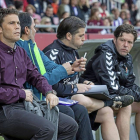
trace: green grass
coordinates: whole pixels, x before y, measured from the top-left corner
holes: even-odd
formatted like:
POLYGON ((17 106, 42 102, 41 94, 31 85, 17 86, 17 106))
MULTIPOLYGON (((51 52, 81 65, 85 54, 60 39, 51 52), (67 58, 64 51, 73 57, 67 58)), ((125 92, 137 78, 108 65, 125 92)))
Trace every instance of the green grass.
POLYGON ((0 140, 4 140, 3 137, 0 136, 0 140))

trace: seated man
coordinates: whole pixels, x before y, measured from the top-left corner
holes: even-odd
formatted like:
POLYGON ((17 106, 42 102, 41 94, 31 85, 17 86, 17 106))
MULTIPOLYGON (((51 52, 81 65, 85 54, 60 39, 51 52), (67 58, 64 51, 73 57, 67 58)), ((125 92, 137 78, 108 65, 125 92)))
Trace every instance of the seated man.
MULTIPOLYGON (((49 60, 49 59, 43 52, 38 49, 36 44, 35 41, 35 24, 33 18, 27 13, 21 13, 20 12, 19 17, 21 28, 21 40, 20 40, 15 43, 25 49, 29 57, 34 63, 37 67, 39 71, 47 80, 50 84, 55 84, 65 77, 69 77, 68 74, 72 73, 77 70, 78 71, 85 70, 85 63, 86 59, 80 59, 74 62, 72 66, 68 63, 62 64, 64 65, 59 65, 49 60)), ((88 115, 88 113, 85 107, 81 105, 77 104, 70 107, 65 107, 67 106, 58 105, 60 112, 61 112, 70 116, 74 118, 77 122, 79 127, 78 126, 78 131, 76 136, 76 140, 85 140, 85 139, 89 140, 93 140, 92 130, 90 125, 90 121, 88 115)), ((41 94, 40 93, 36 88, 28 84, 26 84, 25 88, 32 88, 35 95, 37 95, 38 98, 42 100, 40 97, 41 94)), ((45 97, 46 96, 42 96, 43 100, 45 97)), ((69 76, 73 76, 75 75, 71 75, 69 76)))
MULTIPOLYGON (((20 39, 20 24, 17 10, 13 9, 0 9, 0 133, 7 136, 14 137, 14 139, 31 140, 52 140, 53 135, 55 130, 55 126, 51 122, 44 118, 34 114, 26 111, 24 105, 24 100, 31 102, 33 101, 33 96, 31 91, 24 89, 23 84, 27 81, 38 89, 46 98, 50 103, 52 107, 56 106, 58 103, 58 99, 56 95, 55 96, 52 87, 48 83, 46 79, 38 72, 36 67, 34 66, 24 50, 16 45, 14 43, 20 39)), ((62 113, 59 113, 58 140, 72 140, 75 135, 77 131, 77 123, 70 117, 62 113)))
MULTIPOLYGON (((71 98, 75 100, 78 100, 80 104, 84 105, 87 109, 92 123, 92 127, 95 131, 98 127, 100 125, 96 123, 101 123, 102 129, 102 134, 104 139, 111 140, 118 140, 119 138, 118 130, 114 121, 112 108, 108 107, 113 105, 113 101, 112 100, 106 101, 97 100, 92 98, 87 97, 81 94, 76 94, 78 93, 82 93, 88 90, 89 88, 88 81, 82 78, 79 78, 78 73, 76 73, 78 74, 72 77, 66 78, 62 80, 57 84, 53 85, 53 89, 55 89, 56 90, 58 94, 57 95, 61 97, 71 98), (94 122, 95 119, 96 124, 92 122, 94 122)), ((77 59, 79 59, 79 56, 76 50, 76 49, 80 48, 83 44, 85 39, 85 29, 86 25, 83 21, 76 17, 71 16, 63 20, 60 24, 57 31, 57 37, 58 39, 48 46, 43 50, 46 55, 52 60, 56 62, 58 64, 62 64, 66 62, 70 62, 72 63, 77 59)), ((133 102, 133 98, 130 96, 126 97, 128 99, 132 99, 132 102, 129 102, 127 105, 133 102)), ((120 97, 121 102, 124 97, 120 97)), ((94 83, 89 83, 92 84, 94 83)))
MULTIPOLYGON (((137 38, 137 33, 133 26, 127 24, 123 24, 116 28, 115 32, 114 33, 114 39, 112 40, 107 41, 106 43, 102 44, 96 48, 94 56, 91 58, 86 67, 86 70, 82 76, 84 78, 90 80, 96 84, 96 85, 100 84, 107 85, 110 95, 114 96, 115 95, 120 95, 118 96, 126 95, 130 95, 134 97, 135 101, 136 102, 132 104, 132 112, 138 113, 136 115, 136 126, 139 138, 140 140, 140 123, 139 119, 140 115, 140 103, 135 103, 140 101, 140 89, 135 83, 134 85, 135 77, 133 73, 133 66, 132 57, 129 53, 131 50, 135 41, 137 38)), ((121 126, 124 127, 126 123, 127 125, 125 126, 129 126, 129 118, 127 118, 125 114, 126 110, 126 108, 120 108, 118 112, 117 118, 116 120, 118 128, 120 129, 119 125, 123 125, 121 126)), ((127 129, 120 131, 120 135, 124 131, 126 132, 124 137, 121 137, 121 139, 125 140, 129 139, 129 127, 126 127, 127 129)))

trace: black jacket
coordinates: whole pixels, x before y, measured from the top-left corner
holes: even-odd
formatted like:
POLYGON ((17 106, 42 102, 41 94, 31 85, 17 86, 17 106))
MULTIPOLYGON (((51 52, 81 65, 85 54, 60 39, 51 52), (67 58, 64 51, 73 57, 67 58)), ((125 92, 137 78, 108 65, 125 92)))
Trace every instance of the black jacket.
POLYGON ((133 69, 132 58, 130 54, 129 54, 125 57, 119 55, 116 50, 114 42, 111 40, 110 40, 96 48, 95 53, 95 54, 88 63, 86 67, 86 70, 82 76, 84 78, 92 81, 97 85, 107 85, 109 92, 112 96, 119 95, 131 95, 134 97, 135 101, 140 101, 140 89, 135 83, 134 85, 135 77, 133 73, 133 69))
MULTIPOLYGON (((43 51, 48 57, 51 60, 58 64, 62 64, 61 65, 67 62, 70 62, 72 64, 75 60, 76 57, 79 58, 79 56, 76 50, 65 45, 59 40, 55 40, 53 43, 46 47, 43 51)), ((58 96, 61 97, 67 97, 70 93, 71 95, 72 90, 72 86, 70 85, 77 84, 79 82, 83 83, 84 79, 82 78, 79 79, 79 76, 77 72, 75 74, 68 77, 60 81, 59 83, 52 86, 55 91, 56 91, 58 96)))

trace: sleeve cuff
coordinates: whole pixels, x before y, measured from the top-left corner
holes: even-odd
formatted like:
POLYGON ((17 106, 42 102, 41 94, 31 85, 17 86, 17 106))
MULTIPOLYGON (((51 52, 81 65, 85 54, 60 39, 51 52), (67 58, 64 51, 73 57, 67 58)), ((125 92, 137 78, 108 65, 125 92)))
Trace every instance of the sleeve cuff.
POLYGON ((19 98, 21 99, 25 99, 26 97, 25 91, 24 90, 20 90, 19 93, 19 98))

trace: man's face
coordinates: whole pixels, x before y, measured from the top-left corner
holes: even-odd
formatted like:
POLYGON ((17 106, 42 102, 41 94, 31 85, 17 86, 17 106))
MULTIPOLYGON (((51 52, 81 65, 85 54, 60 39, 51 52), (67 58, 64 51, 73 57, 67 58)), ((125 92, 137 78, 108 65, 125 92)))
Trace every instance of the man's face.
POLYGON ((53 8, 47 8, 46 10, 46 14, 49 18, 50 17, 53 15, 53 8))
POLYGON ((0 33, 1 41, 6 44, 9 43, 13 43, 19 40, 20 38, 20 31, 21 27, 20 29, 20 24, 18 16, 14 14, 10 14, 12 15, 8 15, 5 17, 4 18, 2 25, 2 27, 0 27, 0 33))
POLYGON ((29 39, 31 39, 34 43, 35 37, 35 32, 36 34, 35 25, 33 18, 31 16, 32 22, 31 26, 29 30, 30 31, 29 34, 29 39))
POLYGON ((70 41, 70 47, 75 48, 73 49, 77 49, 82 48, 80 47, 84 44, 85 38, 85 28, 81 28, 77 31, 79 32, 74 35, 72 35, 72 39, 70 41))
POLYGON ((134 35, 130 33, 123 33, 122 36, 121 36, 117 38, 114 37, 114 42, 118 53, 122 56, 126 56, 131 50, 133 46, 134 40, 134 35))

